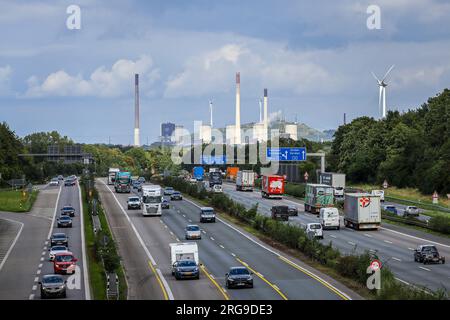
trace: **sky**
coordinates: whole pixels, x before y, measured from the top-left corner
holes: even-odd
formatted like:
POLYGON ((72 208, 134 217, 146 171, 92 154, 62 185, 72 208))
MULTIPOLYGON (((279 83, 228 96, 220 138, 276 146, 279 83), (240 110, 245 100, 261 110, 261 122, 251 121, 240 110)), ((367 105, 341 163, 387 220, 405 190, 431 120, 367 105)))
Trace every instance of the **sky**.
POLYGON ((265 88, 269 89, 269 114, 282 111, 287 121, 295 119, 319 130, 333 129, 342 124, 344 112, 348 121, 360 116, 380 117, 377 84, 371 72, 381 78, 391 65, 396 65, 387 80, 387 105, 389 110, 407 111, 418 107, 450 85, 450 2, 443 0, 374 0, 366 1, 240 0, 102 1, 96 0, 72 1, 0 1, 0 121, 6 121, 19 137, 35 132, 55 130, 81 143, 108 143, 131 144, 133 140, 134 112, 134 73, 140 73, 141 143, 152 142, 158 139, 161 122, 173 122, 193 131, 194 120, 209 121, 209 99, 214 103, 214 127, 222 127, 235 121, 235 72, 241 73, 241 122, 259 121, 259 101, 265 88), (71 4, 81 8, 81 29, 68 29, 66 23, 69 15, 66 11, 71 4), (371 4, 380 7, 380 29, 369 29, 366 22, 373 14, 366 11, 371 4))

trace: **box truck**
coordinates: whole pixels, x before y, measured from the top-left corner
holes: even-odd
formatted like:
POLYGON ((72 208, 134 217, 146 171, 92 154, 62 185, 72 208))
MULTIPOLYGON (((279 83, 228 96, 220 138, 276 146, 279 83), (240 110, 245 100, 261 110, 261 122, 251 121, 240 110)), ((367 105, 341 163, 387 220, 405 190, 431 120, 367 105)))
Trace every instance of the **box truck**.
POLYGON ((235 180, 239 171, 239 167, 227 167, 226 172, 226 178, 233 181, 235 180))
POLYGON ((352 194, 345 194, 344 207, 344 226, 352 228, 359 230, 362 229, 378 229, 381 222, 381 212, 380 197, 367 193, 354 193, 352 194))
POLYGON ((115 189, 116 193, 130 193, 131 191, 131 173, 129 172, 125 172, 119 171, 121 172, 116 172, 114 184, 115 189))
POLYGON ((253 191, 255 179, 255 174, 253 171, 249 170, 242 170, 244 171, 239 171, 237 172, 236 183, 236 190, 241 191, 253 191))
POLYGON ((143 197, 142 198, 142 212, 143 216, 161 216, 162 212, 162 206, 161 208, 162 198, 162 188, 157 185, 143 185, 142 188, 143 197))
POLYGON ((200 166, 198 166, 193 168, 193 178, 197 180, 198 181, 203 181, 204 172, 204 168, 200 166))
POLYGON ((317 214, 321 208, 328 207, 333 207, 334 203, 334 188, 330 186, 322 184, 306 184, 305 191, 305 211, 317 214))
POLYGON ((334 197, 340 200, 343 200, 344 196, 344 192, 346 179, 346 175, 341 173, 328 172, 324 172, 320 174, 320 184, 323 184, 331 186, 334 188, 334 197))
POLYGON ((117 172, 120 172, 120 169, 118 168, 109 168, 108 173, 108 185, 113 185, 115 181, 115 177, 117 172))
POLYGON ((281 199, 284 193, 285 181, 283 176, 273 175, 264 175, 262 176, 261 185, 261 194, 263 198, 279 198, 281 199))

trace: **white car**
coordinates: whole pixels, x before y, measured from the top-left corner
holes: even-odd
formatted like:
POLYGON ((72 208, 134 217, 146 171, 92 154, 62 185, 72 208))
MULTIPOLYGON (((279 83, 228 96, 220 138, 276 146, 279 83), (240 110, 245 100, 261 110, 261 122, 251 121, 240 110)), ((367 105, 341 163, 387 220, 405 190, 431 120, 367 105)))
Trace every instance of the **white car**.
POLYGON ((371 194, 375 196, 379 196, 380 197, 380 201, 383 202, 385 201, 384 196, 384 190, 373 190, 372 189, 371 194))
POLYGON ((58 186, 59 184, 59 179, 57 178, 52 178, 49 184, 51 186, 58 186))
POLYGON ((415 206, 408 206, 405 208, 404 215, 407 216, 419 216, 419 209, 415 206))
POLYGON ((212 189, 214 193, 221 193, 223 192, 222 185, 216 184, 214 184, 212 189))
POLYGON ((54 246, 49 249, 49 260, 52 261, 54 260, 56 254, 61 253, 69 252, 68 248, 66 246, 62 246, 59 245, 55 246, 54 246))
POLYGON ((306 231, 307 235, 310 235, 315 238, 323 239, 323 229, 321 224, 319 223, 308 223, 306 227, 306 231))

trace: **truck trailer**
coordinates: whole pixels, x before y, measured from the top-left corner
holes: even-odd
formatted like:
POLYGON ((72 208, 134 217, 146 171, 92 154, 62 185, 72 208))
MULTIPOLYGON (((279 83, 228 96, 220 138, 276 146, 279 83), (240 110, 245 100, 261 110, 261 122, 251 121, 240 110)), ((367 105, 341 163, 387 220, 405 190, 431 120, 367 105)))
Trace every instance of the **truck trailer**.
POLYGON ((379 229, 381 222, 381 212, 380 197, 367 193, 354 193, 352 194, 346 194, 344 202, 344 226, 352 228, 359 230, 362 229, 379 229))
POLYGON ((344 196, 344 192, 346 180, 346 175, 342 173, 326 172, 324 172, 320 174, 320 183, 323 184, 331 186, 334 188, 334 196, 336 199, 343 200, 344 196))
POLYGON ((121 171, 120 170, 119 168, 109 168, 108 173, 108 185, 114 185, 116 174, 116 173, 121 171))
POLYGON ((239 171, 237 172, 236 183, 236 190, 241 191, 253 191, 255 179, 255 174, 253 171, 249 170, 242 170, 244 171, 239 171))
POLYGON ((281 199, 284 193, 285 181, 283 176, 273 175, 263 175, 261 181, 261 194, 263 198, 277 198, 281 199))
POLYGON ((317 214, 319 213, 321 208, 328 207, 333 207, 334 203, 334 188, 330 186, 322 184, 306 184, 305 191, 305 211, 317 214))

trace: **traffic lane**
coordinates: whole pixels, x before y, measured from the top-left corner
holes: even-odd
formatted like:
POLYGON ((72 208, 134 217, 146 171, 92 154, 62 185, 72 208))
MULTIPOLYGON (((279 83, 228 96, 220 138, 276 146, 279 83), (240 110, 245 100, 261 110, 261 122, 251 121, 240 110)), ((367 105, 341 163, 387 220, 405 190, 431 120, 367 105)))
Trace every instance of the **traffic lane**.
MULTIPOLYGON (((230 252, 236 255, 242 261, 246 263, 257 271, 261 276, 269 281, 273 284, 275 289, 277 288, 290 299, 340 299, 338 296, 316 280, 292 267, 278 257, 278 255, 268 251, 221 222, 218 219, 216 223, 205 223, 201 224, 202 228, 213 237, 216 242, 230 252)), ((182 213, 185 213, 188 218, 194 221, 198 221, 199 209, 195 206, 188 202, 183 200, 174 204, 182 213)))
MULTIPOLYGON (((385 202, 382 202, 382 207, 387 206, 387 205, 394 206, 397 210, 397 215, 401 217, 403 216, 406 208, 406 205, 396 203, 387 201, 383 201, 385 202)), ((431 217, 425 214, 427 212, 419 207, 419 216, 415 218, 417 218, 422 221, 427 221, 431 219, 431 217)))
POLYGON ((6 218, 1 218, 1 212, 0 214, 0 272, 7 259, 11 250, 12 250, 15 243, 15 240, 21 230, 23 226, 23 223, 13 220, 6 218))
MULTIPOLYGON (((69 300, 85 300, 85 295, 83 267, 84 261, 83 262, 81 235, 81 222, 80 215, 82 214, 80 206, 80 202, 78 188, 78 183, 74 186, 63 186, 57 207, 56 215, 51 234, 61 232, 67 234, 69 243, 68 248, 78 260, 76 264, 77 266, 75 275, 63 275, 63 276, 67 282, 68 280, 66 293, 69 300), (57 223, 57 218, 59 217, 62 207, 67 205, 71 205, 75 210, 75 215, 72 219, 72 228, 58 228, 57 223)), ((48 244, 43 247, 44 260, 40 262, 42 263, 40 278, 47 274, 53 274, 54 272, 53 262, 49 260, 49 249, 51 248, 50 239, 48 239, 48 244)), ((39 292, 37 292, 36 298, 38 298, 39 292)))
POLYGON ((210 280, 207 276, 202 277, 198 280, 188 280, 184 281, 176 280, 172 275, 170 248, 169 244, 180 241, 167 226, 163 224, 160 217, 144 217, 141 210, 127 210, 127 200, 130 194, 117 194, 119 201, 130 217, 144 241, 147 247, 150 251, 155 259, 175 298, 176 299, 211 300, 220 300, 224 299, 220 292, 210 280))
MULTIPOLYGON (((225 282, 225 274, 229 272, 229 268, 233 266, 243 266, 240 262, 227 251, 221 248, 218 243, 214 241, 211 234, 202 229, 202 239, 195 241, 199 248, 199 256, 200 260, 207 268, 219 285, 235 300, 271 300, 282 299, 280 295, 275 292, 271 287, 254 274, 254 288, 244 288, 241 290, 226 289, 225 282)), ((163 220, 176 235, 179 239, 183 239, 185 235, 184 230, 187 224, 198 224, 197 222, 182 216, 181 204, 175 208, 164 211, 163 220)), ((183 240, 189 242, 193 240, 183 240)))
POLYGON ((126 275, 127 281, 128 293, 127 298, 130 300, 161 300, 165 299, 163 291, 156 277, 150 267, 149 263, 151 263, 126 217, 115 200, 111 191, 108 186, 102 183, 103 179, 97 179, 97 187, 99 191, 99 195, 109 224, 114 238, 116 242, 126 275))

